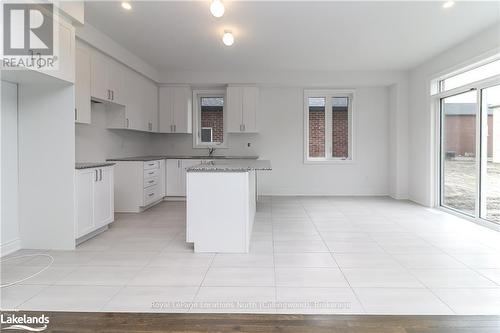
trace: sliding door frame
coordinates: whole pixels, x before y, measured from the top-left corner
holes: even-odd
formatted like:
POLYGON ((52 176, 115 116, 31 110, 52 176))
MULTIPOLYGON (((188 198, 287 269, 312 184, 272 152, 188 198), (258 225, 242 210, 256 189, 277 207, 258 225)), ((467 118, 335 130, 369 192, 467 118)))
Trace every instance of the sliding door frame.
POLYGON ((434 206, 443 210, 468 219, 479 224, 498 230, 500 230, 500 224, 498 223, 481 218, 481 206, 483 202, 481 183, 487 169, 481 161, 488 143, 483 144, 483 137, 488 134, 484 132, 487 127, 487 116, 485 120, 482 108, 482 90, 493 86, 500 85, 500 74, 492 77, 432 95, 431 100, 431 109, 434 115, 435 127, 435 180, 434 184, 436 184, 434 206), (476 90, 476 101, 477 105, 476 120, 475 144, 476 166, 476 190, 475 207, 474 216, 443 204, 444 180, 444 164, 442 159, 443 153, 443 142, 444 136, 443 123, 442 100, 445 98, 455 96, 472 90, 476 90))

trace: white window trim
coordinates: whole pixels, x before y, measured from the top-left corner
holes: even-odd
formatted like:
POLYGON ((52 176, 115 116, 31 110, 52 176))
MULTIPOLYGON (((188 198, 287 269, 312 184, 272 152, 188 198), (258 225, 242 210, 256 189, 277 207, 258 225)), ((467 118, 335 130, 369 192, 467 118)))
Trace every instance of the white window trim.
POLYGON ((226 105, 227 101, 226 94, 226 90, 218 89, 203 89, 198 90, 193 90, 193 136, 193 148, 228 148, 227 121, 227 116, 226 105), (223 114, 223 143, 205 143, 201 142, 201 110, 199 101, 201 97, 221 97, 221 95, 224 99, 223 114))
POLYGON ((326 89, 305 89, 303 100, 304 105, 303 116, 304 135, 303 139, 304 147, 304 164, 314 164, 318 165, 327 164, 351 164, 355 163, 354 146, 354 114, 356 97, 355 99, 355 90, 349 89, 338 90, 326 89), (308 98, 312 97, 326 97, 325 113, 325 151, 331 155, 331 142, 332 130, 330 125, 332 114, 327 110, 331 109, 331 99, 334 97, 349 97, 348 116, 348 158, 332 157, 333 156, 321 157, 309 157, 309 111, 308 98))

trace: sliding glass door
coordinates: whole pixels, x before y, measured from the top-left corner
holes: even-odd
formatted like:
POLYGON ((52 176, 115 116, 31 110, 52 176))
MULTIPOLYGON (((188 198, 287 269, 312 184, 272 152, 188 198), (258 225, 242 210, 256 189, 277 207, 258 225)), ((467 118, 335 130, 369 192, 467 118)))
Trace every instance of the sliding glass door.
POLYGON ((483 219, 500 224, 500 84, 469 87, 461 92, 454 88, 454 93, 440 98, 440 201, 441 205, 472 217, 483 219))
POLYGON ((481 115, 482 119, 481 134, 481 171, 480 175, 481 181, 481 194, 480 217, 493 222, 500 223, 500 85, 496 85, 481 90, 481 115))
POLYGON ((441 204, 445 206, 469 215, 474 215, 476 210, 478 173, 477 172, 476 147, 477 101, 477 90, 473 90, 454 95, 441 99, 441 130, 442 134, 441 149, 442 156, 441 173, 441 204))

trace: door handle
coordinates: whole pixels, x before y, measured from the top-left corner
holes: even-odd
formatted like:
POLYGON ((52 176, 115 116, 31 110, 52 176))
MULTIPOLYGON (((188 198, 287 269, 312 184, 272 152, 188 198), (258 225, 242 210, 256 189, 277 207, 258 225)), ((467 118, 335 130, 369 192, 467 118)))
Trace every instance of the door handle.
POLYGON ((129 128, 129 120, 130 119, 126 118, 126 127, 129 128))
POLYGON ((95 173, 95 182, 99 181, 98 180, 98 171, 96 168, 95 173))
POLYGON ((114 91, 111 91, 111 96, 113 97, 111 97, 114 102, 114 91))
POLYGON ((78 119, 77 114, 77 108, 75 108, 75 121, 78 119))
POLYGON ((100 179, 98 180, 102 181, 102 169, 99 169, 100 175, 100 179))
POLYGON ((112 99, 111 98, 110 91, 109 89, 107 90, 108 94, 108 100, 112 99))

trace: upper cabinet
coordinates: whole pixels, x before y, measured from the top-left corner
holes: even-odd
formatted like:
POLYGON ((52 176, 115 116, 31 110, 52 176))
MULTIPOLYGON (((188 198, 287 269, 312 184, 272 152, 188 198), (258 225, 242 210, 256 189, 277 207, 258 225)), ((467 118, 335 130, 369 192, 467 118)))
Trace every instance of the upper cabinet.
POLYGON ((159 88, 159 132, 164 133, 192 133, 192 92, 190 86, 165 86, 159 88))
POLYGON ((90 124, 91 122, 91 101, 90 97, 91 83, 91 66, 90 51, 86 48, 77 46, 76 49, 75 78, 75 122, 90 124))
POLYGON ((227 87, 226 98, 226 109, 228 121, 227 128, 229 133, 258 133, 257 120, 257 115, 259 99, 259 91, 256 86, 238 85, 230 85, 227 87))
POLYGON ((122 65, 108 57, 95 51, 96 52, 92 52, 91 61, 91 94, 92 98, 102 101, 111 102, 117 104, 124 105, 124 96, 125 96, 123 84, 124 80, 124 68, 122 65))
POLYGON ((124 82, 126 98, 125 103, 125 117, 122 122, 123 127, 110 124, 110 127, 121 128, 152 132, 158 132, 158 89, 155 83, 136 72, 131 70, 127 70, 124 76, 124 82))
POLYGON ((158 88, 156 83, 118 62, 83 43, 79 43, 77 55, 77 79, 75 100, 76 104, 76 122, 83 123, 90 123, 90 100, 105 102, 106 106, 107 127, 114 129, 126 129, 150 132, 158 132, 158 88), (86 80, 90 81, 88 85, 86 80), (87 106, 89 110, 87 115, 87 106))

